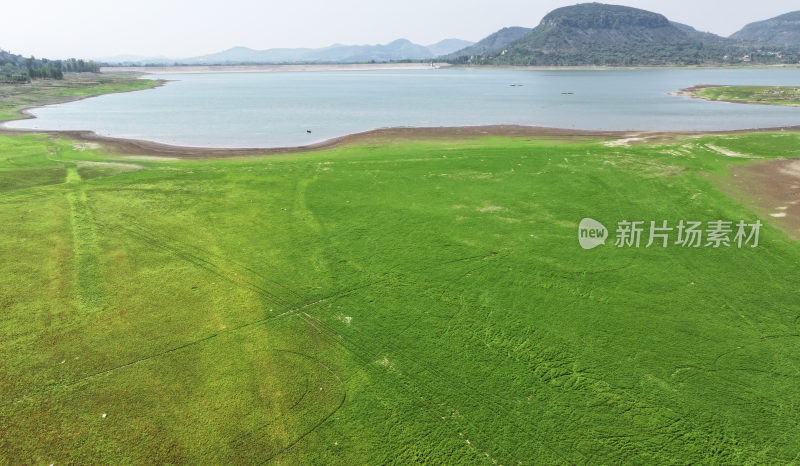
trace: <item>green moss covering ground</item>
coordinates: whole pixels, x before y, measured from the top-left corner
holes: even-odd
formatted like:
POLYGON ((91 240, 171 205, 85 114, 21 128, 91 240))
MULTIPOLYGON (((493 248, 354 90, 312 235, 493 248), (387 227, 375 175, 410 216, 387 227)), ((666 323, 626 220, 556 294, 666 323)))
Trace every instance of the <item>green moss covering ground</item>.
POLYGON ((790 132, 719 136, 630 145, 515 138, 354 145, 315 153, 242 159, 157 160, 112 156, 66 140, 34 135, 0 136, 0 463, 191 463, 382 464, 391 462, 480 463, 776 463, 797 461, 800 450, 800 291, 800 248, 781 231, 766 225, 758 248, 614 248, 611 244, 586 252, 577 245, 577 224, 590 216, 612 229, 619 220, 756 220, 755 214, 721 192, 716 182, 734 166, 754 161, 726 156, 718 149, 765 158, 800 156, 800 135, 790 132))

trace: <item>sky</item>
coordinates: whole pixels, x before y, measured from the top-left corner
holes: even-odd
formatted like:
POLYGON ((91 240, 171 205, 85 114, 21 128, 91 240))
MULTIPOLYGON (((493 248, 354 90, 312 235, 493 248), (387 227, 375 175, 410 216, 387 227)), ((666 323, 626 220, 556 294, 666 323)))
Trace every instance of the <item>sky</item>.
MULTIPOLYGON (((281 47, 321 47, 334 44, 375 44, 405 38, 425 46, 448 37, 476 41, 505 26, 535 27, 550 10, 579 2, 567 0, 275 0, 37 0, 5 2, 2 8, 5 19, 0 30, 0 49, 28 56, 56 59, 69 58, 100 58, 127 54, 151 57, 183 58, 217 52, 236 46, 263 49, 281 47)), ((701 30, 727 36, 751 22, 765 19, 798 9, 797 0, 763 0, 758 2, 737 0, 630 0, 617 2, 605 1, 654 11, 701 30)))

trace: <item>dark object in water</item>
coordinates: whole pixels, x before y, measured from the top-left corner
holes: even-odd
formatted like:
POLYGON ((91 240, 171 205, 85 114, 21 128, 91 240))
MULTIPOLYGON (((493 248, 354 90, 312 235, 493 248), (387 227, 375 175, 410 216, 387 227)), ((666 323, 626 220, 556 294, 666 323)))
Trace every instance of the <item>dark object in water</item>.
POLYGON ((310 130, 306 130, 307 133, 311 134, 313 132, 310 130))
POLYGON ((571 92, 563 92, 560 94, 565 95, 572 95, 575 93, 571 92))
POLYGON ((521 87, 524 85, 520 84, 511 84, 508 86, 513 87, 521 87))

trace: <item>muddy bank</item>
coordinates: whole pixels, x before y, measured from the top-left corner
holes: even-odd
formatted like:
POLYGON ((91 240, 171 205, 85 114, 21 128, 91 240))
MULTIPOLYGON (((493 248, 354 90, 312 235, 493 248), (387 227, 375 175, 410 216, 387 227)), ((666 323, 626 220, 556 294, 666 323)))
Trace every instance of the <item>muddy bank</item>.
MULTIPOLYGON (((272 148, 213 148, 176 146, 135 139, 124 139, 101 136, 91 131, 61 131, 15 130, 0 127, 0 134, 45 134, 72 139, 76 141, 98 143, 114 152, 122 154, 179 157, 222 157, 298 153, 326 149, 349 144, 372 141, 379 142, 402 140, 465 139, 489 136, 531 137, 588 138, 625 138, 633 136, 642 137, 643 133, 600 131, 586 131, 528 126, 504 125, 490 125, 488 126, 454 127, 393 128, 379 129, 344 136, 309 145, 272 148)), ((651 133, 655 135, 665 135, 670 133, 651 133)))
POLYGON ((217 148, 177 146, 136 139, 125 139, 101 136, 91 131, 61 131, 17 130, 5 128, 0 124, 0 134, 46 134, 57 137, 63 137, 82 142, 98 143, 109 150, 119 154, 191 158, 206 157, 224 157, 300 153, 337 147, 348 144, 368 142, 386 142, 408 140, 424 140, 449 139, 460 140, 490 136, 559 138, 564 139, 626 139, 636 144, 663 142, 686 136, 738 134, 757 132, 786 131, 800 131, 800 126, 708 132, 666 131, 606 131, 578 130, 518 125, 497 125, 442 127, 405 127, 378 129, 344 136, 309 145, 272 148, 217 148))

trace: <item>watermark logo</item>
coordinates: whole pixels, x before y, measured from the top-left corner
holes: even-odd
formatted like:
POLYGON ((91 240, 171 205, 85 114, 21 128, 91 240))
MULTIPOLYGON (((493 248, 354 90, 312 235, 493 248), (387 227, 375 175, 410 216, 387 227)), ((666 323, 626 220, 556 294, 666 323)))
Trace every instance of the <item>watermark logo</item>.
POLYGON ((590 218, 584 218, 579 225, 579 242, 581 247, 586 250, 589 250, 604 244, 609 235, 607 228, 599 222, 590 218))
MULTIPOLYGON (((665 220, 660 222, 652 221, 632 221, 624 220, 617 223, 614 245, 618 248, 633 248, 670 247, 693 248, 708 247, 717 249, 735 247, 740 249, 746 246, 758 248, 760 231, 763 224, 758 220, 754 223, 746 223, 743 219, 738 222, 719 220, 704 222, 683 220, 672 226, 665 220)), ((584 218, 579 225, 579 242, 581 247, 588 250, 604 244, 608 236, 608 230, 599 222, 590 218, 584 218)))

